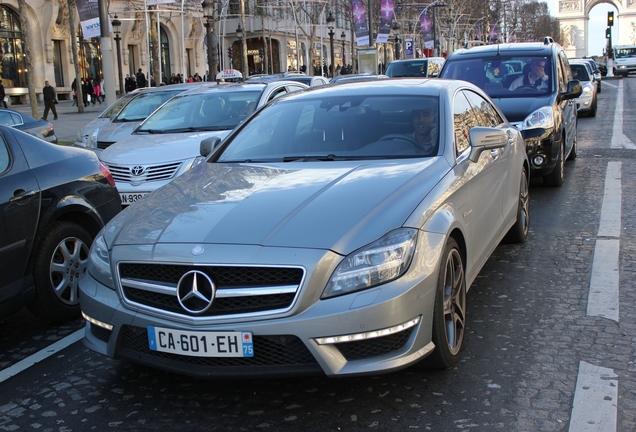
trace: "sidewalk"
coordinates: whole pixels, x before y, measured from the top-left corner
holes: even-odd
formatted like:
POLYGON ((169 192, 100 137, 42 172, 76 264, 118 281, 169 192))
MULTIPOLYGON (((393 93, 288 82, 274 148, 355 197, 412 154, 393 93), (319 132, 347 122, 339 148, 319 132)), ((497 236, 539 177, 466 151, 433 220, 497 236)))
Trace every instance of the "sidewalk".
MULTIPOLYGON (((61 99, 56 107, 58 114, 58 120, 53 120, 54 116, 50 112, 47 118, 53 125, 60 144, 72 144, 76 138, 77 132, 101 114, 107 107, 105 103, 95 105, 91 105, 84 108, 85 113, 78 113, 78 106, 72 106, 72 100, 65 101, 61 99)), ((15 104, 7 107, 14 110, 28 115, 32 115, 30 104, 15 104)), ((38 104, 39 116, 42 117, 44 110, 44 103, 38 104)))

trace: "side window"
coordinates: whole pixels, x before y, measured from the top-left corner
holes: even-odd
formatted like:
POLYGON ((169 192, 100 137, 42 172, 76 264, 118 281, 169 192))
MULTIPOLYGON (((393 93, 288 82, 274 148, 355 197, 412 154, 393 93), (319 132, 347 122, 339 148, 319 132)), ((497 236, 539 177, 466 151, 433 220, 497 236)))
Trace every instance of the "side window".
POLYGON ((557 64, 558 78, 558 87, 560 92, 568 91, 567 90, 568 81, 572 79, 571 73, 567 59, 563 52, 559 52, 558 60, 557 64))
POLYGON ((290 93, 291 93, 303 90, 305 88, 300 86, 294 85, 290 85, 288 86, 287 87, 287 92, 290 93))
POLYGON ((281 87, 279 88, 274 90, 270 95, 268 99, 268 102, 273 100, 286 94, 287 93, 285 87, 281 87))
POLYGON ((487 127, 495 127, 503 123, 503 120, 489 101, 485 99, 481 96, 471 91, 465 91, 465 94, 470 103, 478 112, 478 119, 484 122, 480 125, 487 127))
POLYGON ((471 128, 479 125, 479 122, 471 105, 470 105, 463 92, 459 92, 455 95, 453 107, 453 119, 456 155, 458 155, 470 148, 470 144, 469 133, 471 128))
POLYGON ((23 119, 21 115, 15 113, 11 113, 12 119, 14 125, 20 125, 24 123, 23 119))
POLYGON ((9 126, 14 124, 14 122, 12 118, 11 113, 6 111, 1 111, 0 114, 0 124, 5 125, 9 125, 9 126))
POLYGON ((3 138, 0 135, 0 174, 4 173, 9 167, 10 163, 10 159, 9 152, 7 145, 3 138))

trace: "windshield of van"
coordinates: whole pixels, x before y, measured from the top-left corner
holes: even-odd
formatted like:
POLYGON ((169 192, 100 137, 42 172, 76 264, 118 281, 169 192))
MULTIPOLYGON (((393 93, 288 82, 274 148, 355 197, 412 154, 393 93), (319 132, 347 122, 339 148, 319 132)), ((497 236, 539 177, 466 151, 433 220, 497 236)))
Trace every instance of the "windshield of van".
POLYGON ((471 82, 481 88, 492 97, 502 98, 513 97, 535 97, 548 94, 552 91, 553 85, 551 60, 547 57, 531 56, 498 56, 493 58, 471 59, 459 59, 447 61, 441 75, 442 78, 459 79, 471 82))

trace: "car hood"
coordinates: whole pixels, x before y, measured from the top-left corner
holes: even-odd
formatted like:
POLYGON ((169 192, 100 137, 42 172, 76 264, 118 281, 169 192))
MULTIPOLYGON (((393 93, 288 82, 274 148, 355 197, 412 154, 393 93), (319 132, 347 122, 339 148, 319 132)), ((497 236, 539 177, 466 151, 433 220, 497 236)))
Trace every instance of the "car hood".
POLYGON ((115 143, 131 135, 135 128, 141 124, 141 121, 133 121, 129 122, 109 122, 100 127, 99 128, 98 137, 98 141, 105 142, 115 143))
POLYGON ((110 122, 110 118, 100 118, 98 117, 87 125, 79 131, 81 136, 87 138, 97 129, 102 127, 110 122))
POLYGON ((142 165, 164 163, 194 158, 200 155, 200 144, 203 139, 214 136, 219 136, 222 140, 230 131, 226 131, 168 134, 133 134, 110 146, 101 152, 100 159, 105 163, 117 165, 142 165))
POLYGON ((522 98, 518 97, 514 98, 492 98, 492 99, 506 117, 509 122, 520 122, 536 110, 544 106, 552 106, 551 95, 548 95, 544 97, 526 97, 522 98))
POLYGON ((436 157, 423 160, 334 162, 298 162, 262 165, 246 164, 203 163, 123 211, 104 231, 109 246, 171 243, 257 245, 272 247, 327 249, 346 254, 377 239, 391 230, 402 226, 418 204, 450 169, 444 157, 436 157))

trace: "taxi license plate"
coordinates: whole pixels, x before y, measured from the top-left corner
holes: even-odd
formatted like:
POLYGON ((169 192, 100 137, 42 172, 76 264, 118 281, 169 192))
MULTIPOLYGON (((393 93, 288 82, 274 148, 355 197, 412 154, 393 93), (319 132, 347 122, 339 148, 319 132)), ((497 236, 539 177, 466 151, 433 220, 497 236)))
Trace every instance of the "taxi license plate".
POLYGON ((149 193, 145 192, 142 192, 144 193, 120 193, 120 198, 122 205, 129 205, 135 202, 140 200, 149 193))
POLYGON ((230 331, 220 332, 207 332, 185 331, 150 326, 147 328, 150 350, 188 356, 205 357, 254 357, 254 352, 251 332, 230 331))

